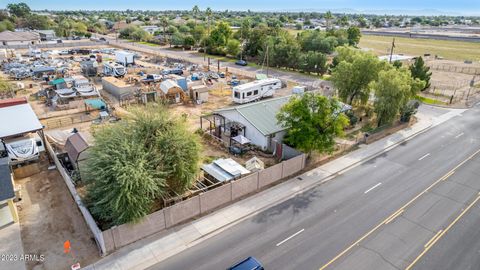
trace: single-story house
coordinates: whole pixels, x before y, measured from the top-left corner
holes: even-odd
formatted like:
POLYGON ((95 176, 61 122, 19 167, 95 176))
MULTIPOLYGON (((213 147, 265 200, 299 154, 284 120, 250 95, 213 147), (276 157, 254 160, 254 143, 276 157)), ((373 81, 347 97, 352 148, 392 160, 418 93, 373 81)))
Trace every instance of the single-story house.
POLYGON ((11 45, 34 45, 40 43, 40 38, 39 34, 34 32, 28 31, 21 31, 13 32, 8 30, 4 30, 6 31, 0 32, 0 45, 8 46, 11 45))
POLYGON ((290 96, 286 96, 284 97, 274 98, 238 106, 220 109, 214 111, 214 114, 220 115, 231 121, 241 123, 245 128, 245 137, 249 139, 251 143, 259 147, 263 150, 273 150, 274 145, 273 140, 281 142, 286 132, 285 128, 279 124, 276 119, 276 115, 284 104, 288 102, 290 96))
POLYGON ((154 25, 150 25, 146 26, 141 26, 141 28, 147 32, 152 35, 154 35, 154 33, 160 29, 158 26, 154 25))
POLYGON ((115 22, 112 27, 112 30, 117 31, 123 30, 124 29, 128 27, 130 25, 128 24, 124 21, 117 21, 119 22, 115 22))
MULTIPOLYGON (((15 197, 14 186, 12 174, 8 161, 8 158, 0 158, 0 229, 5 226, 14 222, 18 222, 19 221, 16 207, 13 201, 15 197)), ((1 149, 4 147, 0 143, 0 151, 6 151, 1 149)))
POLYGON ((54 39, 56 39, 56 35, 54 30, 35 30, 35 32, 39 34, 41 41, 50 41, 54 39))
MULTIPOLYGON (((281 143, 286 133, 286 128, 281 125, 277 122, 276 116, 282 106, 288 102, 291 96, 284 96, 238 106, 225 108, 216 110, 212 113, 215 115, 219 115, 225 119, 224 123, 231 122, 240 123, 243 127, 244 136, 250 140, 251 144, 255 145, 266 151, 273 151, 277 143, 274 142, 281 143)), ((352 109, 350 105, 343 104, 341 112, 345 112, 352 109)))

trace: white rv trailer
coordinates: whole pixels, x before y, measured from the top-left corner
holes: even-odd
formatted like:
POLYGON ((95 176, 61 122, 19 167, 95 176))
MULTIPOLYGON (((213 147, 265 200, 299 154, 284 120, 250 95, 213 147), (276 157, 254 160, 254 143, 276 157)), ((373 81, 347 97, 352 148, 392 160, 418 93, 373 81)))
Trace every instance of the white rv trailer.
POLYGON ((111 62, 107 62, 109 63, 104 63, 104 67, 103 72, 105 76, 108 76, 121 77, 127 74, 127 68, 117 63, 111 62))
POLYGON ((120 51, 115 51, 115 61, 120 64, 124 66, 126 66, 134 64, 134 60, 135 54, 130 52, 119 50, 120 51))
POLYGON ((282 85, 281 81, 279 79, 271 78, 266 79, 258 80, 244 84, 233 87, 232 96, 234 102, 240 104, 248 103, 259 100, 263 98, 273 96, 276 90, 281 89, 282 85))

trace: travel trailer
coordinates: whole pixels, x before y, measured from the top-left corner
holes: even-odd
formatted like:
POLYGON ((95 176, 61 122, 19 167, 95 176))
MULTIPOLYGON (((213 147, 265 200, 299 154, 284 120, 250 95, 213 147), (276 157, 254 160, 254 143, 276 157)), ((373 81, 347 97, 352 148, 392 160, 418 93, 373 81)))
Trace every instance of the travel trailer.
POLYGON ((103 72, 105 76, 108 76, 121 77, 125 75, 126 75, 127 71, 126 67, 122 66, 122 65, 112 62, 107 62, 109 63, 105 63, 104 66, 103 72))
POLYGON ((14 165, 28 161, 35 160, 39 158, 41 152, 45 151, 42 141, 37 134, 30 134, 27 136, 18 137, 4 140, 4 144, 10 159, 10 164, 14 165))
POLYGON ((234 102, 240 104, 248 103, 259 100, 266 97, 272 97, 277 89, 281 89, 282 85, 281 81, 278 79, 272 78, 263 79, 251 82, 233 87, 232 96, 234 102))

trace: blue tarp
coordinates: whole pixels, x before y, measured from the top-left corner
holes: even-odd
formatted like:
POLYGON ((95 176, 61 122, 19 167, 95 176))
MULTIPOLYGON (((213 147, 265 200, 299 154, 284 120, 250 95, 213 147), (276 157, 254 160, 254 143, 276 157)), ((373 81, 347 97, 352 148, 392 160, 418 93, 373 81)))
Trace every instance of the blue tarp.
POLYGON ((103 110, 107 108, 106 104, 103 100, 99 99, 89 99, 84 101, 85 103, 85 104, 94 109, 103 110))

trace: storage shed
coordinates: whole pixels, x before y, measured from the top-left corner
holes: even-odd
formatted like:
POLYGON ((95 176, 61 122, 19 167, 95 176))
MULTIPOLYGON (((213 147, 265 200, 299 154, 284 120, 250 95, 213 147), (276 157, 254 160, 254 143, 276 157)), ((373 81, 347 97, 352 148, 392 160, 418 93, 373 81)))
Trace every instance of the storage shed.
POLYGON ((196 85, 191 87, 190 91, 190 95, 192 99, 200 103, 206 102, 208 101, 209 93, 208 89, 205 85, 201 84, 203 85, 196 85))
POLYGON ((167 99, 174 101, 176 103, 178 103, 185 100, 186 99, 186 95, 182 88, 174 81, 169 79, 164 81, 160 84, 160 88, 163 93, 167 99))

